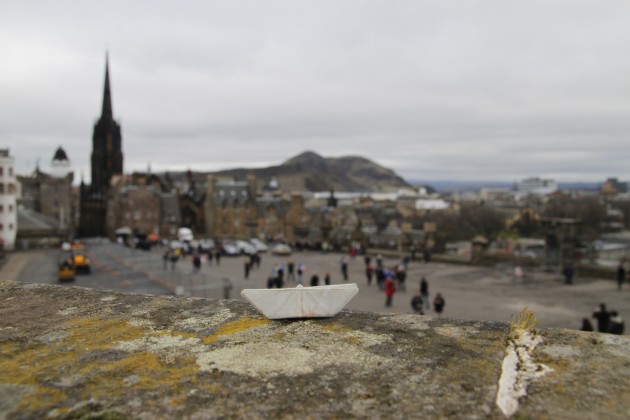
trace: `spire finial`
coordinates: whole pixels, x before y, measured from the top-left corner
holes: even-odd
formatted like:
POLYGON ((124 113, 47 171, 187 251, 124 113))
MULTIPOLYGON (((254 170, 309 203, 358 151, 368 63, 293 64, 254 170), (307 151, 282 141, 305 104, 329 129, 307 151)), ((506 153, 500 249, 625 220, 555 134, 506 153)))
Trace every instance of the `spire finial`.
POLYGON ((105 74, 104 93, 103 98, 102 117, 113 117, 113 112, 112 107, 110 87, 109 76, 109 54, 106 50, 106 63, 105 74))

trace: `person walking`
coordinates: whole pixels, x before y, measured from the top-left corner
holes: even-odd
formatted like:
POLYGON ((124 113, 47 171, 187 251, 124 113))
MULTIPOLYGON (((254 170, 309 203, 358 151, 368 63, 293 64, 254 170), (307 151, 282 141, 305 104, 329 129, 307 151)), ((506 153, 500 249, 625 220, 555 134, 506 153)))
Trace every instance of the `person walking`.
POLYGON ((622 286, 626 278, 626 271, 624 267, 622 262, 621 261, 617 269, 617 278, 618 290, 622 290, 622 286))
POLYGON ((384 284, 386 299, 385 306, 387 307, 391 307, 392 305, 393 296, 396 291, 395 283, 394 282, 391 275, 386 277, 384 284))
POLYGON ((181 252, 180 248, 176 248, 171 254, 171 270, 174 271, 181 252))
POLYGON ((162 259, 163 257, 163 270, 167 270, 168 262, 170 258, 171 252, 170 248, 169 250, 168 248, 164 253, 162 259))
POLYGON ((374 270, 371 264, 367 264, 366 267, 366 274, 367 282, 368 286, 370 286, 372 281, 374 270))
POLYGON ((423 301, 426 306, 426 309, 430 309, 431 306, 429 298, 429 286, 427 280, 423 277, 422 276, 420 283, 420 293, 423 301))
POLYGON ((199 254, 200 253, 195 252, 193 257, 192 259, 193 269, 193 273, 197 273, 200 271, 201 265, 201 258, 199 254))
POLYGON ((247 257, 244 262, 244 276, 245 280, 247 280, 249 276, 250 270, 252 265, 249 257, 247 257))
POLYGON ((341 271, 344 281, 348 281, 348 265, 346 257, 345 256, 341 258, 341 271))
POLYGON ((406 272, 405 268, 403 264, 400 264, 400 265, 396 267, 395 274, 398 284, 399 289, 402 291, 406 291, 406 286, 405 282, 406 278, 406 272))
POLYGON ((305 269, 305 265, 303 263, 299 263, 297 266, 296 275, 296 280, 297 284, 302 284, 302 280, 305 269))
POLYGON ((570 285, 574 284, 573 283, 574 270, 573 265, 570 261, 565 267, 563 271, 563 273, 565 277, 565 284, 570 285))
POLYGON ((319 278, 317 274, 315 272, 310 279, 310 284, 312 287, 320 285, 319 284, 319 278))
POLYGON ((384 268, 383 263, 383 259, 381 254, 378 254, 376 258, 376 261, 377 269, 381 269, 382 270, 384 268))
POLYGON ((442 296, 441 293, 437 293, 434 299, 433 303, 434 307, 434 311, 436 312, 439 317, 442 313, 445 305, 445 300, 442 296))
POLYGON ((294 271, 295 265, 293 262, 294 261, 289 261, 287 265, 287 281, 292 280, 295 282, 296 280, 294 271))

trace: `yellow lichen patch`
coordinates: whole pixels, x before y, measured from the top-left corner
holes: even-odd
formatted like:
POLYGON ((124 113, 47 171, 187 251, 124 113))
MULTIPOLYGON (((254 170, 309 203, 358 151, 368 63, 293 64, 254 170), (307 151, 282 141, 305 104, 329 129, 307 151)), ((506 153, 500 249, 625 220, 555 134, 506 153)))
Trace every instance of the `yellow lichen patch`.
POLYGON ((357 337, 347 337, 344 341, 350 344, 357 345, 362 344, 362 341, 357 337))
POLYGON ((323 326, 322 329, 325 332, 335 333, 352 331, 352 329, 344 325, 337 323, 331 323, 323 326))
POLYGON ((38 381, 57 376, 59 371, 73 364, 76 356, 72 351, 64 352, 60 351, 56 346, 49 346, 39 345, 26 348, 22 348, 14 343, 8 344, 3 343, 2 350, 3 348, 2 358, 0 358, 0 372, 2 372, 2 379, 3 383, 18 385, 36 385, 38 381), (5 350, 11 351, 11 354, 4 354, 5 350))
POLYGON ((172 365, 164 363, 158 355, 145 352, 131 353, 130 355, 122 359, 104 364, 93 362, 84 365, 81 370, 82 374, 89 378, 86 382, 82 392, 85 398, 110 397, 125 393, 127 389, 150 389, 159 388, 167 392, 177 393, 181 391, 180 387, 184 386, 188 382, 195 382, 198 369, 194 358, 185 358, 172 365), (126 378, 135 378, 133 382, 125 383, 126 378))
POLYGON ((272 339, 277 340, 284 340, 286 337, 286 333, 280 332, 278 332, 272 335, 272 339))
POLYGON ((219 329, 215 333, 202 339, 205 344, 211 344, 217 341, 221 335, 229 335, 248 330, 255 327, 268 324, 270 320, 262 319, 257 319, 248 317, 244 317, 239 319, 225 324, 218 328, 219 329))
POLYGON ((36 386, 34 392, 26 395, 21 400, 18 409, 23 410, 35 411, 45 409, 59 404, 68 399, 67 393, 50 387, 40 386, 36 386))
POLYGON ((133 326, 123 319, 115 318, 104 319, 94 318, 81 318, 67 322, 70 327, 71 336, 64 340, 65 344, 80 346, 86 350, 92 350, 109 348, 114 344, 120 341, 128 341, 142 337, 148 331, 139 327, 133 326))

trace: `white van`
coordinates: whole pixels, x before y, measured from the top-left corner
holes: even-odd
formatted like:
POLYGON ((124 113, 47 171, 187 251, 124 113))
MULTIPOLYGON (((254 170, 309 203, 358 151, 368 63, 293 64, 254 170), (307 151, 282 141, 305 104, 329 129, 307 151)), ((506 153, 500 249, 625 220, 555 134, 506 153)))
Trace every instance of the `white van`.
POLYGON ((187 241, 191 242, 190 241, 194 240, 194 237, 191 229, 184 227, 178 229, 177 236, 178 240, 182 242, 187 241))

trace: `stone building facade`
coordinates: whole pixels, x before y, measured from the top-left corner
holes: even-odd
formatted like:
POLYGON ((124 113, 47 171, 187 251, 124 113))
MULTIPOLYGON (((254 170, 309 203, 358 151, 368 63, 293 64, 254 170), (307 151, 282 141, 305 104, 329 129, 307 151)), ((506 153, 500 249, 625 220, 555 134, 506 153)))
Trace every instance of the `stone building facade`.
POLYGON ((112 180, 108 191, 107 210, 107 230, 112 238, 118 229, 126 228, 136 235, 144 235, 155 234, 163 238, 175 238, 177 229, 182 223, 177 194, 165 190, 157 177, 136 173, 129 176, 115 176, 112 180))
POLYGON ((203 205, 203 211, 205 222, 205 232, 208 237, 223 239, 231 238, 238 239, 248 239, 255 236, 257 224, 256 217, 257 210, 256 203, 256 177, 250 177, 246 182, 208 176, 205 197, 203 205))

